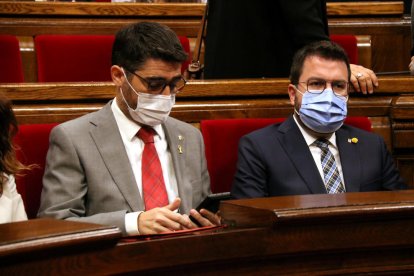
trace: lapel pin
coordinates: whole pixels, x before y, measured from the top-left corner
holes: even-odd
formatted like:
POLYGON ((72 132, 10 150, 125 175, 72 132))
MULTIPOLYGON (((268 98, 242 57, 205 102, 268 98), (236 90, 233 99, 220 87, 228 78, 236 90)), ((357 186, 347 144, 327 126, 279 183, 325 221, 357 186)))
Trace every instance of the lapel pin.
POLYGON ((181 155, 183 153, 182 146, 180 145, 178 145, 178 151, 181 155))
POLYGON ((185 139, 184 138, 182 135, 178 135, 178 139, 181 141, 185 139))
POLYGON ((358 142, 358 138, 354 137, 352 138, 348 138, 348 143, 350 143, 357 144, 358 142))

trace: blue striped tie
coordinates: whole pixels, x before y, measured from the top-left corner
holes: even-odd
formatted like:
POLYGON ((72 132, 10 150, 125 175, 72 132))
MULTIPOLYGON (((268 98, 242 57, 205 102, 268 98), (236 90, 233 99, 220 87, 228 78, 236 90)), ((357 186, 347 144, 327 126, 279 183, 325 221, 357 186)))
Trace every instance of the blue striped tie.
POLYGON ((324 175, 324 180, 326 189, 329 194, 344 193, 345 189, 338 171, 334 157, 330 151, 328 147, 329 142, 324 139, 319 139, 314 142, 315 145, 321 149, 321 159, 322 167, 324 175))

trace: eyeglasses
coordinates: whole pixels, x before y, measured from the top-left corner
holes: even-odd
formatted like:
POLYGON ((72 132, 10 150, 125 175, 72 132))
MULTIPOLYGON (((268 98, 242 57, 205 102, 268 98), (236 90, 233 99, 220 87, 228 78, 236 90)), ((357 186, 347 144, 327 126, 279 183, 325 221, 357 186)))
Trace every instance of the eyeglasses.
POLYGON ((138 77, 147 87, 148 92, 152 93, 153 94, 161 94, 167 86, 169 86, 171 94, 175 94, 179 93, 182 88, 186 85, 186 81, 182 76, 173 78, 171 81, 167 82, 167 80, 163 78, 156 77, 152 78, 144 78, 134 72, 128 71, 129 72, 134 75, 138 77))
POLYGON ((301 83, 306 84, 306 88, 307 92, 315 94, 320 94, 326 89, 327 85, 327 83, 330 83, 333 91, 336 96, 346 101, 348 98, 349 87, 349 83, 346 81, 340 81, 342 80, 335 81, 331 81, 331 82, 321 79, 317 79, 311 78, 313 79, 310 79, 306 82, 298 82, 301 83))

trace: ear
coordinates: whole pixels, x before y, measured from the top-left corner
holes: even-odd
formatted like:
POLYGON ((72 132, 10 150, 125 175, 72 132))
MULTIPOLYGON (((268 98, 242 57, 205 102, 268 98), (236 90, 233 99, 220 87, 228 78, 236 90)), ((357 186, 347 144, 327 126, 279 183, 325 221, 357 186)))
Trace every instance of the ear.
POLYGON ((125 76, 122 68, 117 65, 113 65, 112 67, 111 65, 111 73, 112 81, 113 81, 115 85, 120 86, 123 84, 125 76))
POLYGON ((295 100, 297 91, 295 86, 293 84, 289 84, 288 88, 288 92, 290 100, 291 105, 294 106, 295 106, 295 100))

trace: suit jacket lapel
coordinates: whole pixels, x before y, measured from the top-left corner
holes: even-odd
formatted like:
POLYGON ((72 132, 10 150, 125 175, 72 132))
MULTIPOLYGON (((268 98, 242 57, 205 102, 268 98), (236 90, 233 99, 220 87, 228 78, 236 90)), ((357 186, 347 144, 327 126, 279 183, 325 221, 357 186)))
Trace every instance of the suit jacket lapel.
POLYGON ((185 160, 187 160, 187 154, 192 154, 186 150, 186 145, 188 141, 185 139, 185 135, 179 130, 172 120, 168 120, 163 126, 171 155, 177 182, 178 194, 181 199, 180 213, 188 213, 192 207, 192 187, 188 185, 184 185, 188 182, 185 179, 185 174, 184 174, 186 167, 185 160))
POLYGON ((97 147, 101 154, 103 160, 114 181, 130 207, 132 211, 144 210, 144 204, 139 192, 131 167, 124 165, 130 163, 119 131, 109 103, 99 112, 97 117, 93 120, 90 121, 93 126, 90 131, 92 137, 95 142, 97 147))
POLYGON ((362 171, 362 166, 360 156, 359 148, 359 144, 351 142, 347 140, 353 138, 349 131, 342 128, 336 132, 336 137, 340 158, 343 173, 346 192, 356 192, 360 191, 360 182, 362 171))
POLYGON ((314 160, 307 144, 294 120, 291 115, 285 122, 283 122, 278 130, 284 134, 279 136, 282 147, 284 147, 288 155, 296 169, 303 181, 308 187, 312 193, 317 194, 326 193, 325 185, 320 175, 314 160))

